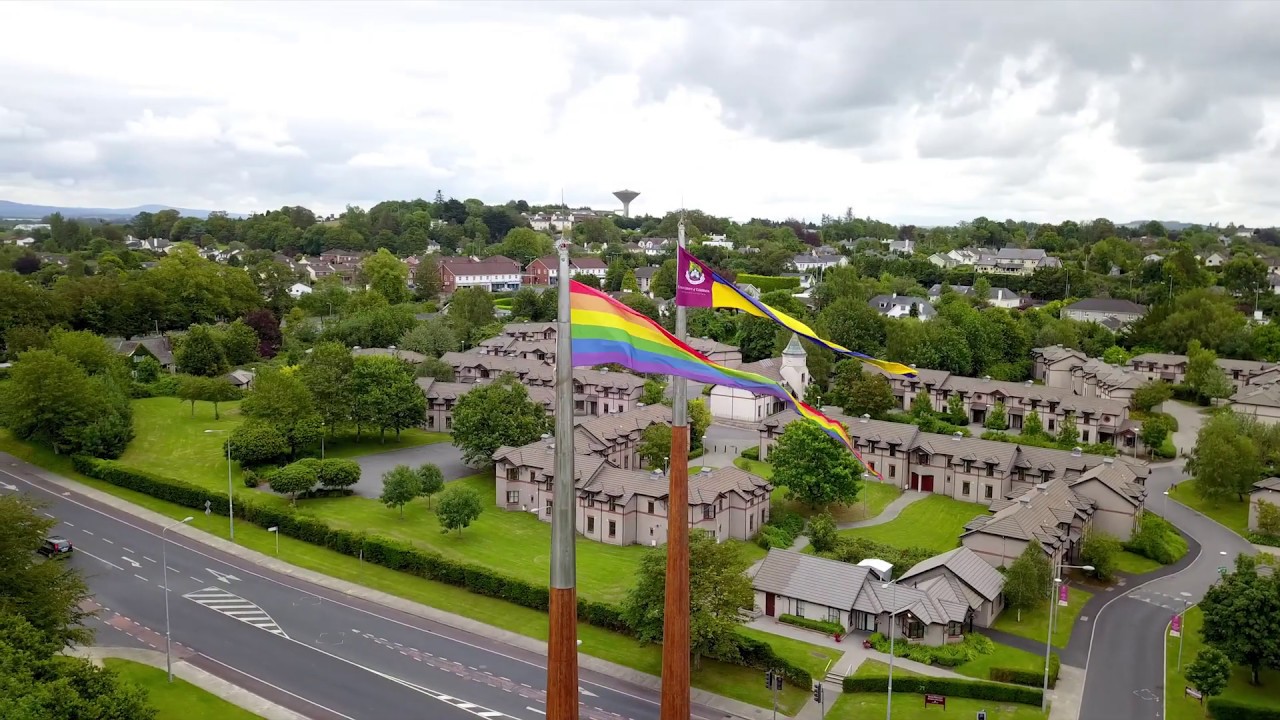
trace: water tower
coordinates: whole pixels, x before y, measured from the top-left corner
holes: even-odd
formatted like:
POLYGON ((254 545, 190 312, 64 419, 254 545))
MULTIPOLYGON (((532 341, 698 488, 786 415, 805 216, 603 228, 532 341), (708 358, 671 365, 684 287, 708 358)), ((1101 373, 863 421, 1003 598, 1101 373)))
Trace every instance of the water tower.
POLYGON ((641 193, 629 190, 621 190, 613 193, 616 198, 623 203, 622 213, 623 217, 630 218, 629 209, 630 203, 641 193))

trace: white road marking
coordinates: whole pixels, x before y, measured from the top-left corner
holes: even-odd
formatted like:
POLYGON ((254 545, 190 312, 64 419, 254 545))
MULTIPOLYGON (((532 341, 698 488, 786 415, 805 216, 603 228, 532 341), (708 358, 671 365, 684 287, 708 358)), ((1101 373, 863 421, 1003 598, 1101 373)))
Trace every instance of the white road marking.
POLYGON ((83 532, 87 535, 93 536, 95 534, 87 529, 82 531, 83 532))
POLYGON ((546 712, 542 710, 535 708, 531 706, 526 706, 525 710, 526 709, 545 716, 546 712))
POLYGON ((216 587, 208 587, 202 590, 186 594, 183 597, 236 620, 249 624, 285 638, 289 638, 271 616, 255 604, 238 596, 216 587))
POLYGON ((121 556, 121 558, 135 568, 140 568, 141 564, 129 557, 125 556, 121 556))
POLYGON ((74 527, 76 526, 72 523, 67 521, 63 521, 63 524, 67 526, 68 527, 74 527))
POLYGON ((123 568, 105 559, 95 555, 86 550, 79 549, 75 552, 87 555, 116 569, 123 571, 123 568))
POLYGON ((104 542, 114 545, 115 543, 111 540, 106 538, 102 538, 104 542))
POLYGON ((54 518, 54 515, 51 514, 47 512, 42 511, 42 514, 49 518, 54 518))
POLYGON ((123 546, 122 545, 122 549, 131 554, 135 554, 135 551, 130 548, 123 546))
MULTIPOLYGON (((194 576, 189 576, 189 577, 197 582, 204 582, 201 579, 194 576)), ((171 571, 174 568, 170 568, 171 571)))
POLYGON ((237 668, 233 667, 202 653, 198 653, 203 657, 224 667, 254 680, 262 684, 289 695, 328 712, 338 717, 348 720, 356 720, 349 716, 331 709, 312 700, 302 696, 298 695, 237 668))
POLYGON ((143 559, 152 563, 156 563, 157 562, 153 559, 146 556, 142 556, 143 559))
POLYGON ((144 582, 149 582, 146 578, 140 575, 136 574, 134 574, 135 577, 143 581, 144 582))

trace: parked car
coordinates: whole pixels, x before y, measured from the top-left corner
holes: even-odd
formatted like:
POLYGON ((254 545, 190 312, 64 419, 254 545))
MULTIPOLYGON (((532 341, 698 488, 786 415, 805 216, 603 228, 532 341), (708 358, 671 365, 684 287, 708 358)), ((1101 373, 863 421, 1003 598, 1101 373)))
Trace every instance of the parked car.
POLYGON ((48 536, 38 551, 40 554, 52 557, 59 557, 68 555, 73 552, 73 545, 69 540, 61 536, 48 536))

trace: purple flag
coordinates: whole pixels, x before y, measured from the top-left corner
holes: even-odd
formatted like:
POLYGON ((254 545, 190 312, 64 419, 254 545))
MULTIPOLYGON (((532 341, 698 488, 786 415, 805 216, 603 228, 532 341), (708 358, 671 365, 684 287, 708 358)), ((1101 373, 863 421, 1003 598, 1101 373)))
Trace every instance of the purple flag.
POLYGON ((1059 586, 1059 596, 1058 600, 1060 606, 1067 606, 1069 603, 1069 598, 1068 587, 1064 584, 1059 586))
POLYGON ((687 307, 711 308, 713 299, 712 292, 713 283, 712 272, 700 261, 694 257, 685 248, 679 248, 677 255, 677 277, 676 300, 677 305, 687 307))
POLYGON ((1182 622, 1181 615, 1173 615, 1171 622, 1171 635, 1174 637, 1180 637, 1182 622))

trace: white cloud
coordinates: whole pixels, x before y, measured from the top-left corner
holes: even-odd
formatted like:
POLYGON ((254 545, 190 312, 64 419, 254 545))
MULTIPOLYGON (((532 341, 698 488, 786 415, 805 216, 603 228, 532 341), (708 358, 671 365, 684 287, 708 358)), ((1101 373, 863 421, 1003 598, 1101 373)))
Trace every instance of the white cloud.
POLYGON ((300 202, 322 212, 389 199, 445 194, 501 202, 512 198, 614 207, 611 191, 627 186, 642 192, 632 211, 659 214, 684 205, 742 219, 853 212, 903 222, 952 222, 980 215, 1054 221, 1105 216, 1117 221, 1145 218, 1273 224, 1279 201, 1273 192, 1280 123, 1280 52, 1257 36, 1277 15, 1255 3, 1163 9, 1153 5, 1038 6, 1013 18, 981 4, 821 4, 525 3, 367 4, 220 3, 14 4, 5 7, 6 25, 57 28, 58 53, 37 33, 12 33, 0 47, 0 197, 31 202, 122 206, 154 202, 245 211, 300 202), (1197 43, 1169 43, 1167 28, 1179 24, 1197 27, 1197 43))

